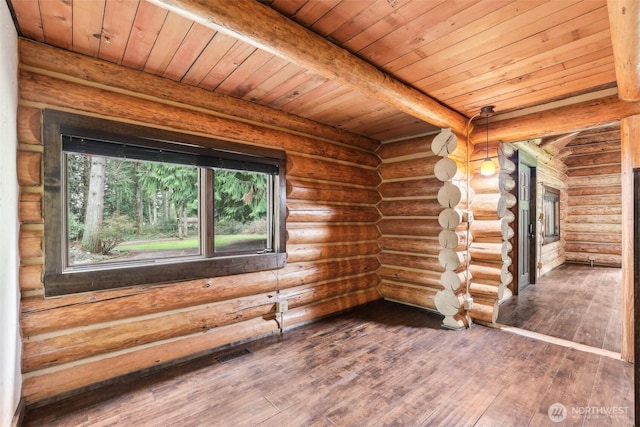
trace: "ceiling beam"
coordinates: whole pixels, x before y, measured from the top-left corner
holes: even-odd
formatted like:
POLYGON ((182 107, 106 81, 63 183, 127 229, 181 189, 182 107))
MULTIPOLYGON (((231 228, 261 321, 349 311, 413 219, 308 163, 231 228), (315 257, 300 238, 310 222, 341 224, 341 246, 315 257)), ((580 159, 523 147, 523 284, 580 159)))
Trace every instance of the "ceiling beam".
MULTIPOLYGON (((625 102, 615 95, 539 112, 532 114, 491 122, 489 132, 489 142, 514 142, 534 138, 541 138, 594 128, 618 122, 623 118, 640 114, 640 102, 625 102)), ((484 141, 484 128, 480 127, 471 132, 471 141, 484 141)))
POLYGON ((466 134, 467 119, 458 112, 447 107, 423 93, 397 80, 368 63, 280 14, 276 11, 257 1, 201 0, 149 0, 150 2, 215 30, 219 31, 283 58, 297 65, 348 86, 373 99, 378 100, 423 121, 442 128, 451 128, 462 135, 466 134))
POLYGON ((626 101, 640 101, 640 2, 636 0, 608 0, 607 3, 610 26, 617 84, 620 98, 626 101))

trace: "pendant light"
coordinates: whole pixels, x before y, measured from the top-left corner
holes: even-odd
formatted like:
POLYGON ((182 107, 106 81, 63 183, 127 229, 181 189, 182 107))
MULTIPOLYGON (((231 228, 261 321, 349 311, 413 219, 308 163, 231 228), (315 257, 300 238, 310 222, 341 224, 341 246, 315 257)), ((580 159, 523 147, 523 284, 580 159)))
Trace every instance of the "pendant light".
POLYGON ((486 155, 485 159, 481 165, 481 169, 480 173, 484 176, 489 176, 495 174, 495 166, 493 162, 489 157, 488 133, 489 129, 489 125, 488 118, 494 114, 493 106, 485 106, 481 108, 479 116, 486 118, 486 155))

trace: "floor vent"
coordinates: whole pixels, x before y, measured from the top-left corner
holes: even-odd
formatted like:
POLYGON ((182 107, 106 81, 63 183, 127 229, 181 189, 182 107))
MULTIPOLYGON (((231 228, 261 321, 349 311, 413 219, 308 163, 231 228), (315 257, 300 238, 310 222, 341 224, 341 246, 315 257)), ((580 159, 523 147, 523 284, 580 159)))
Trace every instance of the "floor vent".
POLYGON ((221 355, 217 357, 216 358, 219 363, 223 364, 230 361, 252 353, 247 349, 241 349, 232 352, 221 355))

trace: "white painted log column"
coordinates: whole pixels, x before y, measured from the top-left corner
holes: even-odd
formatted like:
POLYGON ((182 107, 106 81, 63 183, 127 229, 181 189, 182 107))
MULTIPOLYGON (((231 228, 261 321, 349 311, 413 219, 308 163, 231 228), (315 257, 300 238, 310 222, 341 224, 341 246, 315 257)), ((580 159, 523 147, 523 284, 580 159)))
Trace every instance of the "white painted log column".
POLYGON ((443 326, 454 329, 462 328, 468 325, 468 317, 465 311, 463 302, 466 291, 466 277, 468 265, 465 251, 459 251, 459 236, 458 232, 463 222, 463 214, 458 208, 462 200, 462 193, 460 180, 455 178, 460 177, 458 165, 450 156, 457 149, 457 136, 449 129, 442 129, 432 142, 432 152, 442 157, 436 164, 434 173, 437 179, 444 183, 438 193, 438 203, 444 208, 438 218, 439 224, 443 229, 439 236, 439 240, 442 247, 438 257, 440 265, 445 269, 441 276, 441 282, 443 289, 437 292, 434 298, 434 302, 438 311, 445 316, 443 326))

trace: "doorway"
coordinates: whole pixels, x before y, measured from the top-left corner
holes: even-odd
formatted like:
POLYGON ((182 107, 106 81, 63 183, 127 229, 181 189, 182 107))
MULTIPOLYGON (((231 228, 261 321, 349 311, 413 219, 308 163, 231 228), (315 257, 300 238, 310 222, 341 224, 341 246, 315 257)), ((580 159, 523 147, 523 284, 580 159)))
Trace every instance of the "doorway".
POLYGON ((536 223, 535 219, 536 213, 537 188, 536 177, 536 160, 518 150, 518 190, 517 245, 517 285, 514 290, 516 295, 522 290, 531 284, 535 284, 536 280, 536 238, 536 223))

